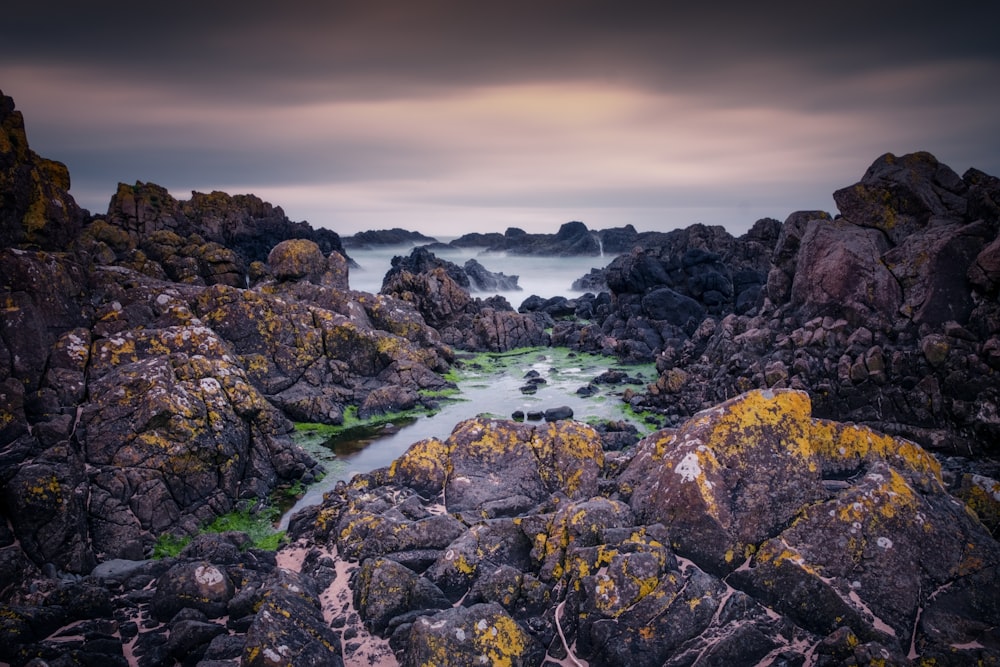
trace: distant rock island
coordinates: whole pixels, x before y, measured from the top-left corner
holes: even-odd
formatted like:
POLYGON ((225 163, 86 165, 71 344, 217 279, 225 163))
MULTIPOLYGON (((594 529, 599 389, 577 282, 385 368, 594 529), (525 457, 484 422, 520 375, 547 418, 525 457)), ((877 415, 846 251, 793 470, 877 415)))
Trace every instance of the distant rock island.
POLYGON ((503 297, 476 298, 472 281, 515 279, 438 259, 431 238, 401 229, 342 237, 287 219, 281 209, 252 195, 196 194, 182 202, 154 183, 120 184, 105 213, 91 214, 74 203, 66 166, 33 153, 13 99, 0 97, 0 662, 21 666, 529 665, 954 666, 1000 662, 1000 179, 971 168, 960 176, 927 152, 878 156, 858 182, 833 192, 840 214, 809 210, 757 222, 739 238, 710 225, 646 234, 627 227, 596 232, 572 221, 550 236, 522 232, 464 236, 453 243, 513 253, 614 255, 608 265, 581 279, 594 290, 572 298, 527 296, 516 309, 503 297), (263 546, 247 529, 204 531, 221 517, 266 517, 277 497, 315 482, 325 471, 291 437, 297 423, 334 425, 435 407, 456 386, 448 376, 474 354, 551 346, 655 366, 655 381, 635 384, 620 370, 581 382, 620 384, 622 402, 652 429, 642 437, 626 422, 583 423, 552 409, 546 422, 481 416, 456 424, 447 438, 416 441, 389 466, 360 473, 290 517, 285 541, 263 546), (376 295, 349 289, 350 248, 382 243, 415 247, 397 257, 376 295))
POLYGON ((583 222, 573 221, 562 224, 556 234, 530 233, 518 228, 509 228, 503 233, 468 233, 446 243, 419 233, 400 229, 361 232, 344 238, 344 245, 349 248, 366 247, 378 245, 420 245, 432 250, 439 248, 469 248, 480 249, 486 252, 503 252, 515 255, 540 256, 593 256, 612 255, 627 251, 644 240, 656 236, 657 232, 637 232, 632 225, 600 230, 590 230, 583 222))

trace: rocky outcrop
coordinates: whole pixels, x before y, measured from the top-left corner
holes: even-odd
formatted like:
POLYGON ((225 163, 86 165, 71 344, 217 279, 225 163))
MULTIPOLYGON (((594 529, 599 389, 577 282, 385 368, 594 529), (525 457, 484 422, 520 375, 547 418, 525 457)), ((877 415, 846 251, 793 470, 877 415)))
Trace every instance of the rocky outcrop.
POLYGON ((111 199, 107 214, 90 222, 81 240, 86 251, 106 263, 125 264, 150 276, 197 284, 224 284, 246 288, 252 274, 256 280, 255 263, 265 263, 271 250, 282 241, 298 239, 314 242, 325 257, 335 253, 351 263, 338 235, 332 230, 311 228, 307 223, 289 221, 282 209, 251 195, 232 195, 222 192, 203 193, 193 192, 190 200, 178 201, 164 188, 156 184, 137 182, 133 185, 121 184, 111 199))
POLYGON ((389 468, 358 477, 292 519, 291 533, 313 561, 327 553, 357 573, 351 588, 359 618, 343 633, 388 642, 401 664, 463 664, 461 656, 486 655, 512 664, 539 665, 547 659, 611 665, 680 665, 698 659, 736 665, 775 661, 798 664, 950 664, 997 660, 992 628, 1000 617, 996 576, 1000 547, 976 516, 947 492, 938 461, 915 444, 854 425, 814 418, 805 392, 753 391, 699 414, 678 429, 652 433, 625 455, 601 452, 597 433, 576 421, 536 425, 481 419, 459 424, 448 439, 417 442, 389 468))
POLYGON ((68 192, 70 188, 70 174, 63 163, 41 157, 29 148, 22 113, 16 110, 14 100, 0 92, 0 238, 5 239, 6 244, 45 250, 58 250, 66 248, 79 232, 87 213, 79 207, 68 192))
MULTIPOLYGON (((503 297, 495 296, 487 299, 473 298, 468 290, 470 283, 469 273, 453 263, 438 258, 426 249, 416 247, 408 258, 399 257, 393 258, 393 268, 386 274, 381 293, 412 304, 430 326, 437 330, 445 343, 459 349, 481 351, 505 351, 521 347, 548 345, 549 339, 544 330, 547 319, 516 312, 503 297)), ((500 279, 506 278, 501 274, 496 274, 500 279)))
POLYGON ((644 394, 632 397, 633 405, 660 411, 668 424, 675 424, 698 411, 751 388, 796 388, 811 391, 819 415, 864 423, 950 454, 995 453, 1000 434, 996 364, 1000 325, 994 252, 1000 221, 996 202, 1000 197, 1000 180, 972 169, 961 178, 927 153, 879 157, 857 185, 836 192, 841 215, 835 218, 822 211, 796 211, 783 224, 764 219, 738 240, 719 228, 696 226, 662 235, 617 258, 602 273, 610 291, 610 307, 602 307, 595 296, 575 297, 576 313, 587 312, 589 321, 554 321, 552 343, 618 355, 624 359, 655 360, 662 375, 644 394))
POLYGON ((424 402, 421 391, 442 389, 451 351, 410 304, 384 296, 358 294, 347 291, 348 264, 336 235, 287 222, 280 210, 254 197, 195 193, 190 202, 179 202, 156 185, 120 186, 107 215, 82 226, 45 208, 31 213, 32 197, 64 198, 63 213, 74 211, 66 177, 28 149, 20 116, 4 97, 3 129, 3 214, 10 231, 0 249, 0 398, 0 569, 4 590, 39 569, 85 575, 106 558, 143 559, 162 533, 195 534, 206 522, 246 501, 265 502, 277 485, 316 480, 322 469, 290 440, 291 419, 338 424, 349 406, 366 416, 416 407, 424 402), (248 264, 253 264, 256 289, 247 289, 248 264), (24 183, 36 181, 25 200, 24 183))
POLYGON ((584 223, 577 221, 563 223, 556 234, 532 234, 518 228, 509 228, 502 234, 468 233, 452 241, 449 245, 462 248, 480 248, 492 252, 506 252, 518 255, 551 256, 594 256, 611 255, 625 252, 651 234, 639 234, 631 225, 603 230, 589 230, 584 223))
POLYGON ((422 233, 398 228, 384 230, 370 230, 356 233, 351 236, 342 238, 345 247, 352 248, 362 248, 374 246, 393 245, 423 245, 432 244, 437 242, 435 238, 426 236, 422 233))
POLYGON ((938 461, 918 445, 855 425, 815 418, 803 391, 752 391, 696 415, 677 429, 654 432, 627 452, 603 451, 596 430, 576 421, 532 425, 481 418, 461 423, 447 439, 417 441, 389 467, 358 476, 291 518, 290 543, 275 553, 251 548, 242 533, 197 536, 175 559, 110 561, 77 580, 40 577, 8 597, 0 615, 0 658, 20 666, 33 658, 86 660, 112 664, 401 664, 517 664, 683 665, 698 661, 739 666, 766 663, 834 665, 991 664, 999 659, 995 629, 1000 621, 1000 546, 972 510, 947 491, 938 461))
POLYGON ((383 292, 403 273, 416 274, 427 273, 437 269, 443 269, 450 279, 460 287, 470 292, 478 292, 515 291, 520 289, 517 276, 508 276, 502 273, 491 272, 475 259, 470 259, 462 266, 438 257, 426 247, 415 247, 408 256, 395 256, 391 261, 391 267, 383 280, 383 292))

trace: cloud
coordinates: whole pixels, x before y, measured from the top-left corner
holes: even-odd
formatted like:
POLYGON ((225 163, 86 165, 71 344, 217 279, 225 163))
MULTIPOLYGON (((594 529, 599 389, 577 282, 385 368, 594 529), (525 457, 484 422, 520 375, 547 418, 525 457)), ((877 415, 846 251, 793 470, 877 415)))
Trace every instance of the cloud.
POLYGON ((89 209, 102 212, 118 181, 152 180, 186 199, 190 190, 256 193, 283 207, 290 216, 348 232, 373 227, 433 225, 488 231, 511 224, 556 226, 573 217, 594 225, 684 225, 701 220, 743 229, 763 215, 782 218, 797 208, 831 208, 830 192, 855 181, 880 153, 929 150, 960 172, 971 165, 1000 174, 1000 91, 989 83, 1000 79, 1000 58, 989 19, 998 9, 924 8, 901 2, 770 5, 772 11, 744 3, 705 9, 659 2, 612 3, 604 0, 511 1, 503 3, 349 1, 282 4, 258 2, 145 5, 109 0, 99 3, 68 3, 61 9, 19 2, 0 27, 0 83, 24 113, 34 150, 69 164, 75 197, 89 209))

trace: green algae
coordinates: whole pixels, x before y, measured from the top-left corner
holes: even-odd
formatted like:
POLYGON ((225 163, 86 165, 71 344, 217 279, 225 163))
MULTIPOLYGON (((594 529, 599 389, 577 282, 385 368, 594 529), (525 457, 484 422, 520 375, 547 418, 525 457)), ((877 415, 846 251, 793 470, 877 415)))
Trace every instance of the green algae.
MULTIPOLYGON (((280 518, 281 509, 273 504, 261 508, 245 506, 216 518, 201 528, 199 534, 234 532, 244 532, 250 539, 250 545, 254 548, 271 551, 275 551, 285 542, 285 531, 280 531, 275 528, 275 522, 280 518)), ((159 536, 153 546, 152 557, 158 559, 178 556, 192 540, 192 536, 182 536, 170 533, 164 533, 159 536)))

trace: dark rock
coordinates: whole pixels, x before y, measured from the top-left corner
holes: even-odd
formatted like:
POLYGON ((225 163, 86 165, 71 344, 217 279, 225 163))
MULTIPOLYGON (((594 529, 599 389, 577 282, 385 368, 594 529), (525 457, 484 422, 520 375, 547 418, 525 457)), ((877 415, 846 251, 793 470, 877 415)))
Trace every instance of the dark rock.
POLYGON ((475 259, 465 261, 463 268, 469 280, 470 291, 517 291, 522 289, 518 285, 518 276, 508 276, 502 273, 494 273, 489 271, 475 259))
POLYGON ((545 420, 548 422, 555 422, 561 420, 565 420, 572 419, 573 415, 573 410, 567 406, 562 406, 551 408, 545 410, 545 420))
POLYGON ((282 664, 337 667, 343 665, 340 639, 328 626, 324 620, 317 595, 305 578, 298 574, 282 571, 268 588, 259 611, 247 633, 241 664, 251 666, 282 664))
POLYGON ((206 561, 177 564, 156 580, 156 592, 152 600, 150 609, 153 616, 162 621, 170 620, 178 612, 186 608, 196 609, 209 618, 220 618, 226 614, 228 604, 235 592, 233 583, 225 571, 206 561))
POLYGON ((430 664, 474 664, 484 655, 489 664, 530 665, 540 664, 546 650, 496 603, 486 603, 442 611, 432 616, 419 618, 412 624, 407 643, 407 649, 399 663, 404 666, 430 664))
POLYGON ((909 235, 923 230, 933 219, 953 221, 962 220, 967 212, 966 194, 968 186, 959 176, 929 153, 919 152, 898 157, 886 153, 870 166, 858 184, 834 192, 833 197, 844 217, 858 224, 874 227, 885 233, 894 244, 899 244, 909 235))
POLYGON ((426 236, 418 232, 406 230, 399 228, 384 230, 370 230, 356 233, 352 236, 343 238, 344 246, 353 248, 384 245, 430 244, 436 242, 435 238, 426 236))
POLYGON ((62 250, 68 247, 80 231, 86 211, 82 211, 68 192, 70 188, 70 176, 65 164, 40 157, 29 148, 22 112, 16 110, 13 99, 0 93, 0 185, 1 201, 0 210, 0 236, 3 240, 3 247, 18 245, 32 246, 45 250, 62 250))

